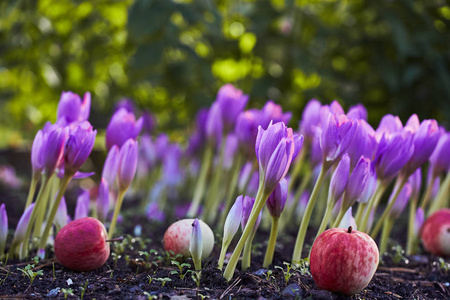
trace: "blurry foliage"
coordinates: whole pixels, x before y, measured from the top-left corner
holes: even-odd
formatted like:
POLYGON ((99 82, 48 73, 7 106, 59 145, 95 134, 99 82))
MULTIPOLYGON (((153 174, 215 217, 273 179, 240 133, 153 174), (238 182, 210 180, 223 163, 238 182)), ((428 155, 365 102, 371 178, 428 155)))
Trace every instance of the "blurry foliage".
POLYGON ((105 128, 115 102, 125 96, 135 100, 139 107, 151 110, 156 115, 159 129, 174 132, 189 125, 199 107, 211 105, 219 86, 230 81, 251 95, 251 106, 259 107, 269 98, 281 103, 284 109, 293 111, 292 127, 297 127, 296 123, 307 100, 314 97, 325 103, 337 98, 345 107, 361 102, 369 109, 369 121, 376 126, 382 115, 388 113, 398 114, 404 122, 414 112, 421 118, 435 118, 448 125, 450 117, 450 6, 443 0, 424 1, 400 0, 364 1, 360 0, 344 1, 293 0, 230 1, 134 0, 120 1, 42 0, 38 1, 2 0, 0 4, 0 138, 3 142, 18 135, 5 132, 22 129, 30 139, 45 120, 53 120, 61 91, 71 90, 80 94, 91 90, 93 102, 90 121, 98 128, 105 128))

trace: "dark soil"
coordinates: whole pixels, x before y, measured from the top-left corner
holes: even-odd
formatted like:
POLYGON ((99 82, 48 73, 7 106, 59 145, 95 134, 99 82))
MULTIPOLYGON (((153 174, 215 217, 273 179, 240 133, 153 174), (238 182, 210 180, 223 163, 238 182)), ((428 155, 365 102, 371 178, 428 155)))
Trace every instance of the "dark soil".
MULTIPOLYGON (((25 262, 9 259, 6 266, 0 268, 0 298, 48 299, 53 298, 66 299, 204 299, 205 297, 213 299, 396 299, 450 299, 450 280, 449 259, 444 260, 424 253, 422 248, 418 256, 404 257, 400 245, 404 245, 405 237, 400 225, 393 235, 398 238, 398 242, 393 242, 394 247, 383 257, 378 269, 370 284, 359 294, 349 297, 318 289, 309 273, 307 268, 299 269, 286 281, 283 272, 277 268, 271 268, 271 274, 261 268, 269 232, 260 229, 255 240, 252 255, 252 265, 248 272, 237 271, 229 283, 222 276, 222 272, 216 268, 220 249, 221 239, 217 236, 215 247, 210 257, 203 262, 203 267, 199 288, 192 278, 192 273, 188 273, 182 281, 179 275, 170 272, 179 269, 170 262, 176 259, 163 250, 162 237, 168 225, 149 221, 144 216, 124 215, 125 222, 119 226, 117 232, 125 234, 125 242, 112 245, 112 254, 104 266, 96 270, 88 272, 76 272, 66 269, 54 259, 52 249, 47 250, 47 259, 41 260, 34 270, 43 270, 43 275, 37 276, 33 284, 16 268, 23 268, 32 261, 25 262), (133 237, 133 229, 136 224, 142 225, 142 237, 133 237), (150 253, 148 262, 139 250, 150 253), (171 280, 163 284, 166 277, 171 280)), ((285 262, 290 262, 296 231, 293 227, 287 234, 279 236, 274 262, 274 266, 279 266, 286 270, 285 262)), ((11 228, 15 228, 23 206, 16 204, 19 198, 23 199, 23 192, 0 189, 1 202, 6 202, 11 228)), ((180 263, 189 263, 193 266, 192 261, 178 259, 180 263)), ((314 230, 310 230, 310 242, 314 230)), ((132 201, 127 204, 132 207, 132 201)), ((183 273, 188 270, 185 266, 183 273)))

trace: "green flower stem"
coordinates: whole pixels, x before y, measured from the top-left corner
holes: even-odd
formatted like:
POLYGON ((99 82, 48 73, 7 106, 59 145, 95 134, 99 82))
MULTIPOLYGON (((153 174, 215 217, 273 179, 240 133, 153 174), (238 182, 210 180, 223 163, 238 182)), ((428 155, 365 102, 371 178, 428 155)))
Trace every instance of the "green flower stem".
POLYGON ((245 244, 242 256, 241 270, 244 271, 245 271, 250 267, 251 263, 251 252, 253 240, 255 236, 256 232, 256 229, 252 230, 245 244))
POLYGON ((402 178, 401 177, 399 185, 396 187, 394 196, 388 204, 380 218, 378 220, 376 225, 372 231, 371 232, 370 237, 375 238, 378 234, 384 221, 388 216, 399 195, 407 181, 407 177, 406 176, 402 178))
POLYGON ((186 216, 192 218, 196 216, 200 203, 202 199, 205 188, 206 180, 209 169, 212 161, 213 153, 213 148, 211 144, 208 144, 206 148, 203 156, 201 168, 194 193, 193 199, 189 209, 186 216))
POLYGON ((414 230, 416 215, 418 198, 416 196, 415 198, 410 200, 409 207, 408 231, 407 244, 406 249, 406 253, 407 255, 411 255, 415 253, 417 244, 417 238, 415 234, 414 230))
POLYGON ((394 223, 394 219, 390 217, 389 217, 383 222, 383 226, 382 233, 380 243, 380 254, 383 254, 387 249, 387 245, 388 239, 392 230, 393 225, 394 223))
POLYGON ((307 145, 303 145, 299 155, 298 156, 295 161, 295 165, 293 170, 290 176, 290 178, 288 186, 288 194, 290 190, 291 191, 295 183, 295 182, 299 175, 303 165, 305 156, 306 156, 307 150, 309 148, 307 145))
POLYGON ((328 223, 329 223, 332 216, 332 212, 335 204, 330 198, 331 198, 331 194, 329 194, 328 197, 327 205, 324 216, 320 225, 319 229, 317 233, 316 238, 323 232, 324 232, 327 227, 328 223))
POLYGON ((71 175, 65 174, 60 183, 60 186, 54 203, 51 211, 47 219, 47 223, 42 236, 40 240, 40 248, 43 249, 45 248, 49 235, 51 227, 52 229, 54 219, 56 215, 59 205, 64 194, 71 179, 72 179, 73 175, 71 175))
POLYGON ((333 228, 334 228, 338 227, 340 223, 345 215, 345 214, 348 209, 349 208, 345 209, 344 207, 341 207, 339 211, 338 215, 331 226, 333 228))
POLYGON ((278 233, 278 229, 279 217, 276 217, 272 216, 271 230, 269 240, 267 247, 263 264, 263 268, 267 268, 272 264, 277 237, 278 233))
POLYGON ((111 221, 111 222, 108 233, 108 239, 112 239, 114 232, 116 224, 121 207, 123 200, 127 190, 127 188, 123 189, 120 189, 118 192, 117 199, 114 210, 113 217, 111 221))
POLYGON ((366 232, 366 228, 368 225, 368 223, 370 216, 372 210, 376 209, 380 200, 386 189, 388 184, 387 184, 380 180, 377 180, 377 185, 373 197, 371 198, 366 206, 366 210, 364 212, 361 222, 361 224, 357 224, 358 226, 358 230, 362 232, 366 232))
POLYGON ((426 215, 428 216, 432 214, 434 212, 442 208, 447 207, 448 207, 449 203, 448 202, 450 190, 450 172, 448 172, 444 181, 441 185, 439 192, 436 198, 432 203, 429 208, 426 215))
POLYGON ((223 242, 219 258, 218 265, 218 269, 222 270, 226 254, 226 252, 231 242, 231 240, 229 241, 223 241, 223 242))
POLYGON ((41 176, 40 173, 35 173, 32 177, 30 185, 29 193, 28 194, 26 203, 24 211, 25 211, 27 207, 31 204, 36 190, 37 185, 41 176))
POLYGON ((323 164, 312 193, 309 200, 303 217, 301 222, 296 240, 295 246, 292 259, 292 264, 298 265, 299 260, 300 261, 303 248, 303 245, 310 219, 315 203, 317 199, 328 169, 323 164))
POLYGON ((356 215, 355 216, 355 222, 357 225, 358 227, 361 223, 361 219, 364 212, 367 207, 368 203, 369 202, 364 202, 366 203, 359 203, 356 215))
POLYGON ((209 187, 206 200, 205 209, 203 215, 204 219, 209 223, 213 223, 216 219, 218 207, 222 199, 219 195, 221 195, 220 189, 222 180, 222 176, 224 172, 223 167, 223 163, 224 153, 225 149, 226 137, 223 137, 222 139, 220 152, 218 165, 214 169, 212 181, 209 187))
POLYGON ((272 192, 272 190, 266 192, 263 187, 262 181, 260 179, 260 184, 253 208, 243 232, 239 240, 237 245, 230 258, 230 260, 226 268, 223 276, 228 282, 232 279, 239 257, 250 234, 251 233, 259 215, 268 198, 272 192))
POLYGON ((243 157, 238 153, 233 165, 232 172, 232 176, 227 189, 227 193, 226 197, 225 208, 221 213, 221 215, 220 220, 218 224, 218 228, 222 229, 223 228, 229 211, 233 203, 233 199, 235 195, 235 191, 237 184, 243 157))
POLYGON ((41 186, 36 199, 35 205, 32 211, 27 227, 25 235, 23 240, 23 244, 20 255, 21 258, 24 258, 28 256, 29 241, 34 224, 38 214, 39 210, 43 210, 46 208, 41 208, 44 199, 43 199, 47 189, 49 188, 49 182, 50 178, 45 175, 43 175, 42 180, 43 184, 41 186))
POLYGON ((55 176, 51 176, 48 185, 42 195, 42 201, 40 205, 40 209, 37 211, 36 220, 34 223, 33 235, 32 233, 33 238, 37 238, 41 236, 42 228, 43 221, 47 211, 51 204, 50 198, 53 182, 55 180, 55 176))
POLYGON ((431 197, 431 194, 433 189, 434 183, 436 179, 436 176, 432 176, 432 177, 429 184, 428 185, 425 193, 422 199, 421 206, 425 213, 426 209, 426 208, 431 197))

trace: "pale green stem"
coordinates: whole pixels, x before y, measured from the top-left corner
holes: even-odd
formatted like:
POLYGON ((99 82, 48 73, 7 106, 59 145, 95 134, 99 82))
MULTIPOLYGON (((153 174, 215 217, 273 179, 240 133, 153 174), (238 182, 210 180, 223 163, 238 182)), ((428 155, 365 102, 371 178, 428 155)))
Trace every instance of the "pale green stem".
POLYGON ((359 203, 356 215, 355 216, 355 222, 357 225, 358 226, 360 225, 362 216, 366 208, 367 208, 368 202, 364 202, 366 203, 359 203))
POLYGON ((345 214, 348 209, 348 208, 341 207, 340 209, 337 217, 332 224, 331 227, 334 228, 338 227, 340 223, 345 215, 345 214))
POLYGON ((382 255, 387 249, 387 245, 388 239, 392 230, 392 229, 394 222, 393 223, 394 220, 390 217, 384 220, 383 227, 380 243, 380 254, 382 255))
POLYGON ((51 204, 50 197, 50 191, 51 191, 55 175, 50 178, 48 185, 42 196, 42 200, 39 211, 37 212, 36 219, 34 227, 32 236, 34 237, 32 238, 38 238, 41 236, 42 228, 43 221, 46 213, 51 204))
POLYGON ((245 271, 250 267, 251 263, 251 257, 252 243, 254 238, 256 234, 256 229, 254 228, 250 234, 245 244, 242 256, 241 270, 244 271, 245 271))
POLYGON ((194 259, 193 260, 195 268, 196 271, 200 271, 202 268, 202 262, 201 257, 197 259, 192 258, 194 259))
POLYGON ((209 143, 206 147, 203 157, 200 173, 198 179, 194 193, 193 199, 189 209, 187 213, 187 217, 191 218, 196 217, 197 212, 205 189, 206 180, 207 176, 212 161, 213 151, 213 147, 209 143))
POLYGON ((116 224, 121 207, 123 200, 127 190, 127 187, 126 189, 122 189, 118 191, 117 199, 116 202, 113 215, 109 229, 108 234, 108 239, 112 239, 114 232, 116 224))
POLYGON ((428 185, 425 193, 422 199, 421 206, 425 213, 426 209, 426 208, 431 197, 432 192, 434 184, 436 177, 437 176, 432 176, 432 177, 429 184, 428 185))
POLYGON ((302 253, 304 241, 309 223, 310 218, 320 191, 324 179, 327 171, 323 164, 322 167, 309 200, 299 228, 292 259, 292 264, 298 265, 299 260, 300 261, 302 253))
POLYGON ((56 215, 59 205, 64 194, 71 179, 72 179, 73 175, 68 175, 66 173, 61 181, 57 196, 54 203, 51 211, 50 214, 47 219, 47 223, 41 238, 40 241, 40 249, 44 249, 47 243, 51 228, 52 228, 54 219, 56 215))
POLYGON ((417 204, 418 200, 416 196, 413 200, 412 198, 409 205, 409 211, 408 230, 407 245, 406 250, 406 254, 408 255, 412 255, 415 251, 417 243, 416 244, 417 238, 414 231, 417 207, 417 204))
POLYGON ((395 192, 394 196, 388 204, 380 218, 378 220, 376 225, 372 231, 370 235, 373 239, 374 238, 378 235, 379 231, 380 231, 384 221, 388 216, 399 195, 407 181, 407 177, 406 176, 401 179, 400 178, 400 183, 395 192))
POLYGON ((387 184, 383 183, 381 180, 377 180, 377 184, 375 192, 373 196, 369 201, 367 205, 361 221, 361 224, 357 224, 358 226, 358 230, 362 232, 366 232, 366 227, 367 227, 370 216, 372 210, 376 209, 381 198, 384 192, 387 187, 387 184))
POLYGON ((431 214, 439 209, 446 207, 448 207, 449 203, 448 204, 450 189, 450 172, 448 172, 444 181, 441 185, 439 192, 436 199, 432 202, 427 212, 427 216, 431 215, 431 214))
POLYGON ((229 282, 233 276, 239 257, 249 236, 252 231, 255 224, 262 209, 265 204, 267 199, 273 190, 268 191, 264 191, 262 183, 260 179, 260 184, 253 208, 243 232, 230 258, 230 260, 226 268, 223 277, 229 282))
POLYGON ((226 217, 233 203, 233 198, 238 180, 242 161, 242 157, 243 156, 238 153, 233 167, 232 176, 228 186, 226 200, 225 209, 222 211, 220 220, 218 224, 218 228, 223 228, 225 223, 226 217))
POLYGON ((218 265, 218 269, 222 270, 226 254, 226 252, 231 242, 232 241, 228 241, 226 244, 224 240, 222 246, 219 258, 218 265))
POLYGON ((263 264, 263 268, 267 269, 272 263, 275 249, 278 232, 278 229, 279 217, 276 217, 272 216, 271 230, 269 240, 267 247, 263 264))
POLYGON ((329 194, 328 197, 327 205, 324 216, 321 223, 318 231, 316 235, 316 239, 322 232, 324 232, 327 227, 328 223, 329 223, 332 216, 332 215, 333 208, 335 204, 330 198, 331 198, 331 194, 329 194))
POLYGON ((32 199, 33 200, 37 185, 41 176, 39 173, 35 173, 32 177, 30 185, 30 187, 26 203, 24 211, 25 211, 28 206, 32 203, 32 199))

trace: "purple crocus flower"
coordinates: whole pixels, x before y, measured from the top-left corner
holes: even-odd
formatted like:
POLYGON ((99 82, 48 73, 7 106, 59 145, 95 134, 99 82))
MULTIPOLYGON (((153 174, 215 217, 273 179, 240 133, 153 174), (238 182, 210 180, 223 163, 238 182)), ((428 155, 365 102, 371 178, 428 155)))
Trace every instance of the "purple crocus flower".
POLYGON ((123 190, 129 187, 135 175, 137 167, 138 157, 138 142, 133 139, 128 139, 123 145, 120 150, 119 157, 119 163, 117 177, 118 179, 119 189, 123 190))
POLYGON ((60 99, 57 110, 57 124, 68 125, 75 122, 82 122, 88 120, 90 112, 91 100, 91 96, 89 92, 85 93, 82 101, 79 95, 73 93, 69 91, 70 92, 63 92, 60 99))
POLYGON ((315 99, 311 99, 306 105, 303 111, 301 120, 299 126, 301 134, 303 134, 306 139, 311 141, 314 137, 315 133, 315 127, 320 125, 320 113, 321 103, 315 99))
POLYGON ((144 111, 142 114, 143 122, 143 130, 148 133, 152 132, 156 125, 156 121, 153 115, 148 111, 144 111))
POLYGON ((112 187, 114 184, 117 174, 117 172, 119 164, 119 148, 117 145, 113 145, 110 149, 107 156, 103 167, 102 176, 108 183, 108 185, 112 187))
POLYGON ((57 212, 55 216, 54 223, 58 229, 60 229, 66 225, 68 224, 69 218, 67 211, 67 207, 66 202, 64 197, 63 196, 58 207, 57 212))
POLYGON ((40 175, 43 171, 44 167, 44 155, 43 151, 45 143, 45 136, 43 131, 39 130, 36 134, 35 138, 34 138, 31 150, 31 160, 33 177, 36 176, 40 175))
POLYGON ((192 229, 190 238, 190 242, 189 249, 197 271, 201 269, 201 261, 203 249, 203 245, 202 232, 199 220, 196 218, 192 224, 192 229))
POLYGON ((408 179, 408 183, 410 184, 411 188, 411 198, 414 199, 418 199, 420 194, 421 185, 422 179, 422 175, 421 168, 417 168, 417 169, 408 179))
POLYGON ((120 108, 112 117, 110 122, 106 130, 106 146, 108 150, 114 145, 120 147, 129 139, 136 139, 140 132, 142 128, 143 124, 143 119, 142 117, 137 120, 135 119, 135 115, 124 108, 120 108))
POLYGON ((165 215, 163 211, 160 208, 157 202, 152 202, 150 203, 149 203, 146 209, 146 215, 149 220, 153 220, 159 222, 164 222, 165 220, 165 215))
POLYGON ((258 132, 258 127, 260 123, 262 115, 260 111, 255 109, 251 109, 240 113, 237 119, 235 129, 235 133, 239 141, 239 146, 240 144, 242 150, 246 152, 248 155, 253 154, 253 150, 258 132))
POLYGON ((376 131, 376 135, 377 141, 380 141, 383 135, 389 135, 393 133, 401 131, 403 128, 402 122, 398 116, 394 116, 390 114, 386 114, 388 115, 383 116, 376 131))
POLYGON ((429 158, 432 154, 439 140, 439 128, 436 120, 424 120, 417 129, 414 133, 412 142, 414 146, 414 152, 402 171, 408 176, 412 174, 416 169, 424 164, 429 158))
POLYGON ((354 137, 349 146, 347 152, 350 157, 350 164, 351 168, 354 168, 359 159, 362 155, 368 158, 372 158, 377 145, 375 137, 375 132, 371 126, 367 122, 363 120, 355 120, 358 124, 355 133, 354 137))
POLYGON ((92 128, 91 124, 87 121, 81 123, 70 133, 65 146, 64 156, 64 160, 65 174, 71 175, 75 174, 88 158, 93 148, 97 131, 92 128))
POLYGON ((76 220, 82 218, 87 217, 89 212, 90 198, 90 194, 88 190, 83 190, 83 192, 78 196, 75 211, 74 220, 76 220))
POLYGON ((375 169, 373 163, 371 163, 370 172, 368 179, 367 178, 368 181, 366 186, 360 197, 356 200, 360 203, 368 203, 369 201, 372 197, 375 192, 375 191, 377 184, 377 178, 375 169))
POLYGON ((330 113, 329 113, 327 121, 324 125, 322 131, 320 142, 321 147, 322 151, 322 162, 330 166, 336 161, 338 161, 346 151, 354 137, 357 127, 357 122, 350 120, 343 114, 336 116, 330 113))
POLYGON ((232 133, 230 133, 229 135, 228 133, 225 143, 225 148, 223 160, 223 166, 224 170, 230 170, 233 164, 234 159, 236 153, 238 149, 239 143, 238 139, 236 135, 232 133))
POLYGON ((96 204, 97 217, 101 222, 105 223, 110 209, 110 199, 109 186, 108 181, 104 178, 102 178, 99 186, 97 199, 96 204))
POLYGON ((113 111, 116 112, 121 109, 123 108, 130 113, 132 113, 134 114, 136 110, 135 105, 135 104, 132 100, 127 98, 124 98, 120 100, 115 104, 113 111))
POLYGON ((235 235, 240 225, 243 213, 243 195, 239 195, 241 196, 238 196, 230 210, 225 220, 223 236, 224 244, 228 245, 231 241, 235 235))
POLYGON ((278 184, 267 200, 266 204, 269 212, 270 213, 272 217, 279 218, 281 214, 284 209, 286 203, 288 190, 287 192, 288 187, 286 178, 283 178, 278 184))
POLYGON ((383 134, 378 145, 374 160, 377 177, 381 180, 389 180, 398 174, 401 169, 408 161, 411 157, 414 151, 414 147, 412 143, 412 134, 407 131, 401 131, 390 134, 383 134))
POLYGON ((260 126, 258 129, 258 134, 255 146, 255 150, 259 165, 260 175, 266 191, 271 193, 278 183, 287 173, 291 163, 298 154, 303 143, 303 136, 293 134, 292 128, 285 127, 285 123, 281 122, 274 124, 271 122, 266 131, 260 126))
POLYGON ((370 159, 366 158, 365 159, 363 155, 358 162, 350 175, 348 182, 352 184, 348 184, 345 192, 343 198, 343 203, 342 207, 346 209, 354 204, 361 196, 368 183, 368 179, 370 175, 370 166, 371 162, 370 159))
POLYGON ((336 203, 343 194, 347 186, 350 170, 350 159, 349 155, 345 154, 340 161, 337 167, 333 173, 331 177, 329 193, 331 198, 330 198, 333 203, 336 203))
POLYGON ((322 129, 318 127, 315 127, 314 134, 310 147, 309 156, 310 154, 310 162, 311 166, 313 169, 322 163, 322 152, 320 144, 320 141, 322 133, 322 129))
POLYGON ((267 101, 263 108, 261 112, 262 114, 261 121, 260 125, 264 130, 268 128, 270 122, 274 123, 283 122, 284 124, 288 124, 292 116, 292 113, 290 112, 283 113, 283 111, 281 105, 276 105, 273 101, 269 100, 270 101, 267 101))
MULTIPOLYGON (((412 190, 410 183, 406 183, 403 188, 400 192, 397 198, 390 211, 389 210, 389 215, 394 218, 398 218, 402 213, 408 202, 411 196, 412 190)), ((392 201, 392 197, 396 191, 394 190, 391 196, 390 202, 392 201)))
POLYGON ((338 101, 334 100, 329 104, 330 113, 334 114, 336 116, 340 115, 345 114, 345 112, 341 105, 340 105, 338 101))
POLYGON ((44 172, 48 178, 53 174, 56 168, 63 162, 64 148, 67 137, 69 132, 69 128, 67 127, 62 128, 58 126, 52 126, 49 133, 44 146, 43 150, 43 154, 44 172))
POLYGON ((249 99, 249 95, 243 94, 242 90, 237 89, 231 84, 226 84, 219 89, 216 100, 220 108, 224 130, 227 132, 233 128, 237 119, 238 115, 242 112, 246 105, 249 99))
POLYGON ((211 107, 209 111, 205 129, 206 135, 208 140, 210 144, 219 147, 222 139, 223 129, 223 124, 221 107, 218 102, 214 102, 211 107))
POLYGON ((432 154, 429 159, 433 174, 436 177, 441 175, 441 174, 450 170, 450 134, 444 131, 441 135, 438 142, 437 146, 432 154))
POLYGON ((19 220, 18 224, 14 233, 13 243, 16 245, 20 244, 24 239, 25 237, 26 232, 30 219, 33 210, 36 203, 32 203, 27 207, 19 220))
POLYGON ((3 202, 0 206, 0 256, 2 256, 4 252, 6 244, 6 241, 8 233, 8 220, 6 208, 4 203, 3 202))
POLYGON ((167 148, 163 162, 162 170, 163 172, 163 179, 164 183, 171 187, 178 185, 181 181, 183 177, 182 175, 182 171, 180 168, 180 162, 182 154, 181 150, 178 144, 174 144, 167 148))
POLYGON ((350 107, 350 108, 346 115, 350 119, 354 119, 367 121, 367 119, 368 115, 367 110, 362 104, 357 104, 357 105, 350 107))

